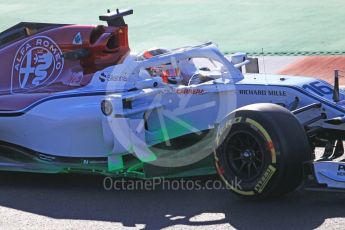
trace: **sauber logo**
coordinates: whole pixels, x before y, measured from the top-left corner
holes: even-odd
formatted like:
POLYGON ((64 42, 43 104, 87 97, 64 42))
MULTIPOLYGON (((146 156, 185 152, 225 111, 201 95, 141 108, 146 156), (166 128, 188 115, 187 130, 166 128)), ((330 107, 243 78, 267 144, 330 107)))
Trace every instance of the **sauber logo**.
POLYGON ((41 88, 50 84, 56 80, 61 73, 63 68, 64 62, 63 56, 61 51, 57 44, 53 40, 48 37, 42 36, 38 36, 29 40, 22 45, 18 50, 15 56, 13 64, 12 75, 12 92, 17 90, 22 91, 32 90, 36 89, 41 88))

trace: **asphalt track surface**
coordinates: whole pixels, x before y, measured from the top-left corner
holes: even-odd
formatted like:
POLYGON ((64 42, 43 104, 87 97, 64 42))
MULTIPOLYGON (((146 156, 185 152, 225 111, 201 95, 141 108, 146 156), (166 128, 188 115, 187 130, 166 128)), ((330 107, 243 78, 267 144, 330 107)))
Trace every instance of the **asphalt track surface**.
MULTIPOLYGON (((12 173, 0 173, 0 229, 163 229, 257 229, 342 229, 345 224, 345 214, 344 209, 345 193, 312 192, 303 190, 298 190, 282 198, 258 202, 242 200, 226 190, 208 189, 198 189, 190 190, 181 188, 176 190, 160 186, 147 190, 143 189, 131 190, 127 189, 117 190, 105 190, 103 183, 104 177, 85 175, 55 175, 12 173)), ((218 180, 217 176, 192 178, 195 181, 218 180)))

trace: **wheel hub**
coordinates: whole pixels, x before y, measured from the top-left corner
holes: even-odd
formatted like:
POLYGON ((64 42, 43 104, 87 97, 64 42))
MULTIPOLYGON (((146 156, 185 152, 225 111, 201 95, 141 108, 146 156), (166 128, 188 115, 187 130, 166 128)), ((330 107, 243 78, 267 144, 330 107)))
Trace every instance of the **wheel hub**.
POLYGON ((252 150, 246 149, 245 151, 241 153, 241 156, 242 160, 243 160, 247 163, 252 163, 254 160, 255 156, 255 152, 252 150))
POLYGON ((236 175, 240 178, 246 180, 250 180, 254 179, 262 173, 263 165, 263 151, 261 145, 253 135, 247 132, 238 132, 231 137, 228 143, 228 151, 229 149, 228 158, 229 164, 236 175))

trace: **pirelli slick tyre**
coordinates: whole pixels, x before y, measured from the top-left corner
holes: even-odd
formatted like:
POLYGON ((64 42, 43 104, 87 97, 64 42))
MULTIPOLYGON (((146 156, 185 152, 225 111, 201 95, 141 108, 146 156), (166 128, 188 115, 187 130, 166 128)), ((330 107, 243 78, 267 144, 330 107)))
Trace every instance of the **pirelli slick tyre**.
POLYGON ((310 145, 304 129, 294 115, 288 110, 278 105, 266 103, 254 104, 237 109, 224 119, 218 127, 217 131, 216 146, 218 146, 214 152, 215 164, 218 174, 225 183, 228 188, 238 195, 247 198, 253 198, 260 199, 285 194, 295 189, 303 181, 303 162, 310 160, 312 156, 310 145))

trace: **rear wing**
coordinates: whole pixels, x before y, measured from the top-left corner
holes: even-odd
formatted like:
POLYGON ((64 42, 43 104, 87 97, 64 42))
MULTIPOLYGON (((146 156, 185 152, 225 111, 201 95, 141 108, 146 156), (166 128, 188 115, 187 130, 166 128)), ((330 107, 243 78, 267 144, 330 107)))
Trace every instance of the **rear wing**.
POLYGON ((40 32, 46 30, 59 27, 62 26, 69 25, 67 24, 56 24, 46 23, 26 22, 21 22, 16 25, 0 33, 0 48, 1 48, 6 45, 15 41, 22 39, 40 32))
POLYGON ((116 9, 116 11, 114 12, 110 12, 109 8, 108 11, 106 14, 99 16, 99 20, 107 22, 108 26, 125 26, 126 24, 123 17, 133 14, 133 9, 126 9, 122 10, 116 9))

